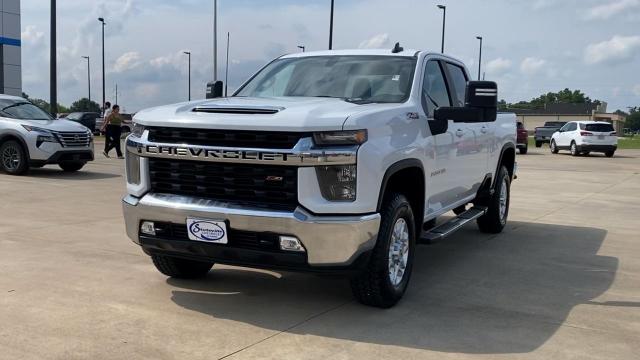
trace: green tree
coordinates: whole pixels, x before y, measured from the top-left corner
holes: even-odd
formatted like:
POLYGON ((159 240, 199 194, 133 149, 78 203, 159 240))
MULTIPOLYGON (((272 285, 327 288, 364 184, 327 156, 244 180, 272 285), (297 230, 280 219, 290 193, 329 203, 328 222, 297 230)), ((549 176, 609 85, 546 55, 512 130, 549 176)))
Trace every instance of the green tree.
POLYGON ((571 90, 567 88, 558 92, 550 92, 542 95, 529 101, 522 101, 511 104, 506 104, 506 108, 519 109, 536 109, 543 108, 548 104, 566 103, 581 104, 600 104, 600 100, 593 100, 587 96, 580 90, 571 90))
POLYGON ((633 130, 636 131, 640 130, 640 107, 633 107, 629 108, 629 115, 626 117, 625 122, 625 127, 633 130))
POLYGON ((88 99, 89 98, 83 98, 74 102, 69 109, 70 112, 91 112, 100 113, 100 105, 97 103, 88 99))
MULTIPOLYGON (((48 113, 50 113, 50 104, 46 101, 42 99, 34 98, 30 98, 29 95, 23 92, 22 97, 26 99, 43 110, 48 113)), ((70 113, 69 108, 68 108, 63 105, 58 103, 58 112, 61 113, 70 113)))

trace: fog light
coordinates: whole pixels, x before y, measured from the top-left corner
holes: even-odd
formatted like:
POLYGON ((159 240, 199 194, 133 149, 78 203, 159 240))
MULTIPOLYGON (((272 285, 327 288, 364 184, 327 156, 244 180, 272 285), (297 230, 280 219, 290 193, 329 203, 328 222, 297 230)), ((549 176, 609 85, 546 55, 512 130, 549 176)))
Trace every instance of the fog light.
POLYGON ((155 236, 156 235, 156 231, 154 222, 148 221, 144 221, 143 223, 142 221, 141 227, 140 229, 143 234, 155 236))
POLYGON ((280 236, 279 241, 280 239, 280 246, 281 250, 288 251, 301 252, 305 252, 305 250, 303 246, 300 241, 296 237, 286 236, 280 236))

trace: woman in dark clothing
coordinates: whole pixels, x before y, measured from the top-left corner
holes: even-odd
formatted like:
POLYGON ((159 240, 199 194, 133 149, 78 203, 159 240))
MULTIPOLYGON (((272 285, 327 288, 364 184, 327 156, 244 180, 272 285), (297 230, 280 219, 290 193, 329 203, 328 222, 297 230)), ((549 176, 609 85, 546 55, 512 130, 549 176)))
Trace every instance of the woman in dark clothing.
POLYGON ((102 130, 105 132, 105 149, 103 153, 105 157, 110 158, 109 153, 111 149, 115 148, 118 158, 121 159, 123 158, 121 150, 121 130, 122 118, 119 113, 120 107, 114 104, 111 112, 104 121, 103 128, 102 130))

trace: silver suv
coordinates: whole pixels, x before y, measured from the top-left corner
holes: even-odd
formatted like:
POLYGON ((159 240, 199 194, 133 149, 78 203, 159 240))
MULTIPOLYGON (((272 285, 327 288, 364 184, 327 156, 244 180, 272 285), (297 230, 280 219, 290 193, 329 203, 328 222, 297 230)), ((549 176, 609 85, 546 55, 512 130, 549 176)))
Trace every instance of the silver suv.
POLYGON ((94 160, 93 137, 90 131, 80 124, 65 120, 57 120, 24 98, 4 95, 0 95, 0 166, 7 174, 18 175, 25 174, 30 168, 43 166, 49 164, 57 164, 65 171, 72 172, 80 170, 87 162, 94 160))

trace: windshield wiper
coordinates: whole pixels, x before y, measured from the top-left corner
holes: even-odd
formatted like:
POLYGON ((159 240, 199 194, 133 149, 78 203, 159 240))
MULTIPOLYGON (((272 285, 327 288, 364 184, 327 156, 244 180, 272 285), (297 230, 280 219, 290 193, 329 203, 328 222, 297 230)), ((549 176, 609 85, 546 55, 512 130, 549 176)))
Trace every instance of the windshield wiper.
POLYGON ((371 100, 371 99, 351 98, 343 98, 343 100, 347 102, 356 104, 360 105, 369 104, 382 103, 381 101, 371 100))

